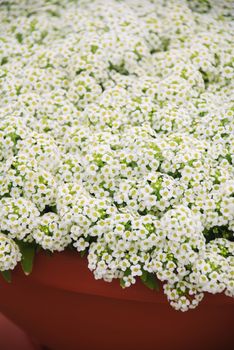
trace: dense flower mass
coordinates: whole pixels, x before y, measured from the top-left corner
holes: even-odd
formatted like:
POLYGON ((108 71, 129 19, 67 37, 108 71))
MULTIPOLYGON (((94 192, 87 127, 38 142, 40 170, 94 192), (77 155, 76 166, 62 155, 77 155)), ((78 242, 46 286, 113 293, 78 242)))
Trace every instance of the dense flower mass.
POLYGON ((216 293, 224 292, 229 296, 234 296, 234 91, 233 0, 47 0, 8 0, 0 5, 0 256, 0 271, 14 269, 21 256, 18 246, 19 241, 27 242, 51 251, 60 251, 69 247, 88 254, 88 263, 96 278, 108 281, 118 278, 123 288, 134 284, 138 276, 145 282, 153 276, 164 282, 164 290, 172 306, 183 311, 196 307, 205 292, 216 293))

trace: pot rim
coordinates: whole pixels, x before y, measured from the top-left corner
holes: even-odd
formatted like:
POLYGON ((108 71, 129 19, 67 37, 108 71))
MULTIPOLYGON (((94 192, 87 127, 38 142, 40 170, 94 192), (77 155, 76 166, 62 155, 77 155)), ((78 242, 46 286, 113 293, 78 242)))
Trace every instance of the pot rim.
MULTIPOLYGON (((86 257, 81 258, 81 256, 76 252, 66 250, 60 253, 56 252, 50 256, 41 250, 35 258, 34 267, 32 272, 29 276, 25 276, 20 266, 17 267, 13 273, 13 282, 40 284, 48 287, 70 292, 85 294, 108 298, 132 301, 156 303, 161 304, 167 304, 171 308, 166 296, 163 292, 163 285, 160 281, 160 291, 151 290, 142 284, 138 278, 136 284, 124 289, 119 285, 119 280, 114 280, 110 283, 102 280, 95 280, 93 273, 88 268, 88 262, 86 257)), ((234 305, 234 299, 223 294, 215 294, 205 293, 203 304, 227 304, 234 305)))

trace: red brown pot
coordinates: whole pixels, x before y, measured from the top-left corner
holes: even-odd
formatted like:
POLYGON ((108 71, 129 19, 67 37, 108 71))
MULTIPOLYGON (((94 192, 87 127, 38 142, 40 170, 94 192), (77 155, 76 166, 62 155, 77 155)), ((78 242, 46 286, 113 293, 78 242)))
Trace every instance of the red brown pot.
POLYGON ((234 311, 234 299, 221 295, 206 295, 204 299, 196 309, 184 313, 176 311, 171 308, 162 292, 151 291, 139 282, 135 285, 124 290, 119 285, 118 281, 107 283, 101 280, 96 281, 87 266, 87 260, 72 252, 55 253, 51 258, 42 253, 37 256, 33 272, 30 276, 26 277, 19 267, 14 271, 12 284, 8 284, 1 279, 0 284, 0 311, 7 316, 27 332, 29 336, 51 349, 62 350, 108 350, 112 349, 135 350, 199 349, 228 350, 233 348, 234 335, 233 331, 234 311))

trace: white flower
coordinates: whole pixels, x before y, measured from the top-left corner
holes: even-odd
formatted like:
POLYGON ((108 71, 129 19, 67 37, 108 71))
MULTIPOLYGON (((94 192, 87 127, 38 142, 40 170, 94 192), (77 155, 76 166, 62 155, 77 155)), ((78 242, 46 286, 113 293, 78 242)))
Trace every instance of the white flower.
POLYGON ((32 235, 36 242, 37 243, 42 246, 43 249, 47 249, 51 251, 60 251, 64 250, 66 246, 68 246, 71 241, 70 235, 69 237, 67 227, 64 227, 58 215, 54 213, 47 213, 40 217, 40 220, 36 228, 33 230, 32 235))
POLYGON ((196 307, 205 292, 234 295, 234 181, 233 66, 231 1, 221 1, 99 0, 71 2, 66 0, 54 1, 37 0, 32 8, 30 1, 3 2, 0 7, 1 29, 5 36, 0 39, 0 228, 0 246, 4 252, 0 259, 0 266, 13 268, 20 256, 13 240, 23 240, 52 251, 60 251, 71 245, 81 252, 87 252, 89 269, 93 271, 95 278, 110 281, 120 279, 122 287, 127 287, 136 282, 143 272, 152 273, 165 283, 165 292, 172 306, 183 311, 196 307))
POLYGON ((14 238, 21 240, 31 235, 32 231, 38 223, 40 213, 34 204, 30 201, 26 199, 22 198, 15 199, 9 198, 5 198, 0 201, 0 230, 8 233, 9 237, 14 238))
POLYGON ((17 264, 21 259, 21 254, 19 249, 15 242, 10 238, 6 235, 2 233, 0 233, 0 271, 12 270, 17 264))
POLYGON ((27 159, 37 160, 38 165, 42 166, 45 169, 50 170, 53 174, 57 170, 60 160, 60 152, 53 138, 47 134, 30 133, 30 137, 26 138, 20 144, 19 150, 19 154, 23 154, 29 158, 27 159))

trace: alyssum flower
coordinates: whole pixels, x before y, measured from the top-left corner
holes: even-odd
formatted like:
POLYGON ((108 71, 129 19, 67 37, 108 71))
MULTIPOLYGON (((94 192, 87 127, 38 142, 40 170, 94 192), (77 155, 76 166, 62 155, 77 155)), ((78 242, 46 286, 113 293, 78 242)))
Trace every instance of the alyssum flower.
POLYGON ((139 278, 150 287, 158 279, 163 282, 165 294, 174 308, 184 311, 197 306, 205 292, 220 293, 234 297, 234 110, 233 100, 234 56, 233 42, 232 2, 228 0, 219 1, 175 0, 168 1, 154 0, 113 0, 65 1, 39 0, 35 2, 15 0, 2 3, 0 8, 0 271, 12 270, 23 256, 22 245, 53 251, 61 251, 68 247, 88 255, 88 266, 94 273, 95 278, 110 281, 118 277, 122 287, 129 287, 139 278))

